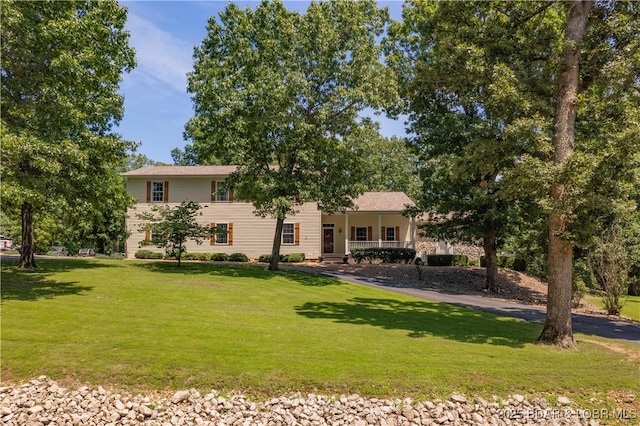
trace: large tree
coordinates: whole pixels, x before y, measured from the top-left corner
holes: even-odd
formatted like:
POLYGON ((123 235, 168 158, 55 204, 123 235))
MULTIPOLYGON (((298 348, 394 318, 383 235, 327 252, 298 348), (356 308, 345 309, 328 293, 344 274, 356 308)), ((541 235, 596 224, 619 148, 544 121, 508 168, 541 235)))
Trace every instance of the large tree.
POLYGON ((219 18, 210 18, 207 36, 195 51, 194 71, 189 75, 189 91, 194 95, 195 115, 186 126, 186 132, 199 156, 239 165, 238 171, 227 181, 238 197, 253 202, 257 214, 277 218, 270 269, 277 270, 283 224, 286 217, 295 213, 301 203, 316 200, 324 211, 334 211, 351 205, 351 199, 362 191, 361 177, 365 170, 360 150, 348 143, 349 137, 368 123, 358 117, 366 107, 380 108, 395 97, 395 85, 391 73, 380 61, 380 50, 377 40, 383 32, 388 19, 387 11, 376 7, 373 1, 312 2, 304 14, 288 11, 280 1, 264 1, 255 8, 242 10, 231 2, 219 18))
MULTIPOLYGON (((122 72, 131 70, 135 64, 133 51, 128 45, 129 34, 123 30, 127 12, 114 1, 52 1, 30 2, 3 0, 1 24, 2 50, 2 191, 3 207, 20 212, 22 219, 22 248, 20 266, 26 268, 35 267, 33 221, 35 211, 53 206, 82 210, 100 209, 104 200, 113 195, 103 185, 109 185, 126 155, 126 150, 133 146, 111 133, 112 126, 123 116, 123 98, 117 93, 122 72)), ((124 194, 124 185, 116 186, 124 194)))
POLYGON ((549 284, 546 322, 539 340, 567 347, 575 346, 571 323, 571 293, 573 254, 576 247, 593 247, 593 240, 614 223, 632 218, 637 206, 640 183, 640 42, 640 8, 636 2, 590 1, 573 1, 565 6, 566 20, 562 54, 558 62, 556 78, 557 84, 556 108, 553 131, 553 160, 549 201, 549 250, 548 254, 549 284))
POLYGON ((433 215, 425 230, 432 235, 447 239, 473 241, 482 239, 487 263, 486 288, 496 292, 497 251, 504 236, 514 227, 539 211, 535 197, 525 196, 527 188, 534 194, 540 186, 525 166, 543 159, 549 150, 546 129, 553 111, 547 100, 554 94, 551 79, 553 61, 559 48, 561 15, 558 9, 532 2, 435 2, 415 1, 404 5, 402 22, 391 27, 387 60, 398 72, 406 103, 411 142, 420 156, 423 192, 419 205, 433 215))
MULTIPOLYGON (((547 311, 545 325, 539 340, 553 342, 565 347, 575 347, 572 331, 571 316, 573 245, 562 236, 568 229, 567 210, 561 206, 567 187, 561 179, 554 177, 552 183, 550 194, 551 201, 556 204, 551 210, 549 217, 549 277, 547 311)), ((567 14, 564 44, 558 75, 558 88, 553 137, 553 165, 557 168, 563 168, 573 153, 575 144, 575 131, 576 109, 578 97, 580 58, 582 46, 581 42, 585 35, 589 13, 593 5, 593 1, 572 1, 567 14)))

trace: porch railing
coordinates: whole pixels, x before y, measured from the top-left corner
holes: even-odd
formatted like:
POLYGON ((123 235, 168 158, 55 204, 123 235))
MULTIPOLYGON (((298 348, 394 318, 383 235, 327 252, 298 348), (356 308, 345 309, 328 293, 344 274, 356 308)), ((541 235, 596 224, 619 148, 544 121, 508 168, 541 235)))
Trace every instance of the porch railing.
POLYGON ((388 248, 411 248, 411 241, 379 241, 347 241, 347 252, 349 252, 355 248, 373 248, 377 247, 388 248))

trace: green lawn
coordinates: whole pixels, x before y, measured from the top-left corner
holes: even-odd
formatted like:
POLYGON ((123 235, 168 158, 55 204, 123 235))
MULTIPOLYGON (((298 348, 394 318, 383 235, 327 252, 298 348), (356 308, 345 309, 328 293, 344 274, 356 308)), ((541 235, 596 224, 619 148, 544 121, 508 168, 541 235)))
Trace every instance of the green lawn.
POLYGON ((2 380, 21 381, 44 373, 55 379, 114 386, 135 390, 188 388, 234 390, 260 395, 298 391, 330 394, 359 393, 364 395, 430 397, 449 395, 452 391, 489 396, 493 395, 563 393, 578 398, 611 391, 638 393, 638 358, 628 359, 638 346, 578 334, 579 350, 565 351, 533 343, 540 332, 541 326, 439 303, 435 303, 321 277, 287 271, 271 274, 264 267, 187 263, 178 269, 174 263, 95 260, 41 260, 37 272, 16 271, 14 263, 2 263, 2 380))
MULTIPOLYGON (((621 316, 640 322, 640 296, 626 296, 622 297, 623 305, 621 312, 621 316)), ((586 301, 595 306, 604 308, 604 304, 601 297, 588 295, 589 296, 585 296, 586 301)))

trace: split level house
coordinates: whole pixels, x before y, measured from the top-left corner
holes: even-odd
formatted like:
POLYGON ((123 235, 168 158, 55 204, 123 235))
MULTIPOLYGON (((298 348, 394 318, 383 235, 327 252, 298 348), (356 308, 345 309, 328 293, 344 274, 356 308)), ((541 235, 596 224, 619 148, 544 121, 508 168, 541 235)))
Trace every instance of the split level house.
MULTIPOLYGON (((255 216, 253 203, 237 199, 232 192, 222 189, 226 178, 236 170, 236 166, 149 166, 124 173, 128 192, 138 201, 128 210, 127 229, 130 233, 126 246, 126 256, 131 259, 140 248, 163 252, 163 248, 150 245, 143 246, 144 242, 154 240, 149 231, 141 230, 144 224, 137 215, 151 210, 153 205, 158 204, 173 207, 184 201, 196 201, 202 206, 199 222, 225 232, 214 234, 211 239, 199 245, 192 241, 186 243, 187 252, 228 253, 243 253, 253 259, 271 252, 275 230, 276 219, 255 216)), ((367 192, 354 200, 354 208, 340 213, 328 214, 319 210, 317 203, 309 201, 298 208, 299 212, 285 219, 282 237, 280 254, 303 253, 309 260, 339 258, 356 247, 396 247, 415 248, 416 225, 415 219, 403 216, 402 212, 409 206, 415 206, 414 202, 403 192, 367 192)))

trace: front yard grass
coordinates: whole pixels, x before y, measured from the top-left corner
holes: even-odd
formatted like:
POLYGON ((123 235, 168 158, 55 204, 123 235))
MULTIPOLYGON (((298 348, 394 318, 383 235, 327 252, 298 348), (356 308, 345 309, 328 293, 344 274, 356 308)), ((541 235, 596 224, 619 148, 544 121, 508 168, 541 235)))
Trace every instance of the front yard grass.
POLYGON ((87 383, 135 391, 194 388, 229 392, 233 390, 263 396, 301 391, 328 394, 357 393, 370 396, 419 397, 434 398, 456 392, 487 397, 514 394, 563 394, 587 401, 591 395, 612 392, 638 394, 637 370, 639 366, 638 345, 576 334, 579 350, 565 351, 534 343, 541 330, 540 325, 419 299, 293 271, 271 273, 261 266, 185 263, 178 269, 174 263, 96 260, 41 260, 35 272, 17 270, 11 262, 2 262, 2 382, 19 382, 45 373, 57 381, 87 383))

